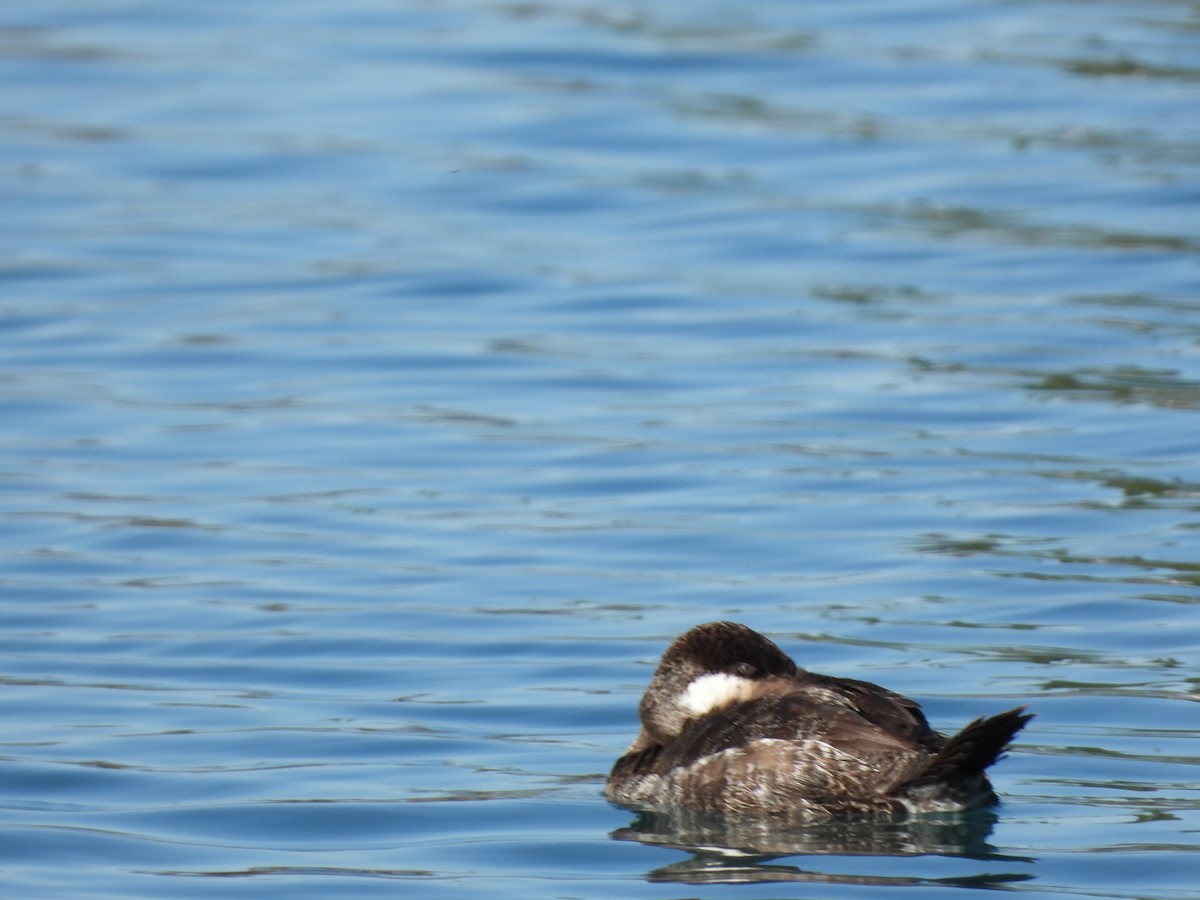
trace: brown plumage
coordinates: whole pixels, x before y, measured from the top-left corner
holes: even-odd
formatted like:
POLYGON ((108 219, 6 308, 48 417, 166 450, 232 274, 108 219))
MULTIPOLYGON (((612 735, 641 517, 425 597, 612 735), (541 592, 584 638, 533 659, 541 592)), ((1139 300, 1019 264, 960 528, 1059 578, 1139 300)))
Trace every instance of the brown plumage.
POLYGON ((774 643, 742 624, 719 622, 697 626, 678 638, 667 650, 640 704, 641 732, 614 766, 606 785, 606 797, 614 803, 641 808, 672 808, 805 819, 843 812, 917 812, 977 808, 997 801, 984 772, 1031 717, 1020 708, 975 721, 950 739, 932 729, 916 702, 871 683, 810 673, 796 666, 774 643))

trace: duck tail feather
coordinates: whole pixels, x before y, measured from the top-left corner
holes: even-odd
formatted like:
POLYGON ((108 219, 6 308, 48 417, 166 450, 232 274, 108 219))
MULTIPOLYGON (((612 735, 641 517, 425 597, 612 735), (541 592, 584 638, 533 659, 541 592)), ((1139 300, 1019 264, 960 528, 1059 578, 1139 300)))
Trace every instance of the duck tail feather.
POLYGON ((1014 737, 1034 716, 1025 712, 1026 707, 1022 706, 993 716, 976 719, 950 738, 924 768, 901 787, 909 788, 937 782, 950 783, 979 776, 1002 756, 1014 737))

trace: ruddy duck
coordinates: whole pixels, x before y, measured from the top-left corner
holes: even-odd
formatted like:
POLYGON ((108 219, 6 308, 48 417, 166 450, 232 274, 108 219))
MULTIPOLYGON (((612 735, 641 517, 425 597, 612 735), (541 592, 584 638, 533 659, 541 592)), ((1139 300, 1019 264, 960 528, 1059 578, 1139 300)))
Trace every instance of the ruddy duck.
POLYGON ((666 651, 640 703, 641 733, 611 770, 604 793, 611 802, 636 808, 693 810, 805 820, 840 813, 894 813, 968 810, 993 804, 997 799, 984 771, 998 759, 1016 733, 1032 718, 1022 707, 974 721, 950 738, 931 729, 918 703, 869 682, 820 675, 800 669, 775 643, 742 624, 716 622, 697 626, 676 639, 666 651))

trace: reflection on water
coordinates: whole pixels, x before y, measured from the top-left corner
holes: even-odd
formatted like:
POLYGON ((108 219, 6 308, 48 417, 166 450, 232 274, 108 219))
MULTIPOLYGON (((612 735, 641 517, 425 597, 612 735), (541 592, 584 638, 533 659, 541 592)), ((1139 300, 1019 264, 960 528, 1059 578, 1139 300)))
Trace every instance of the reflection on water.
POLYGON ((790 854, 819 855, 917 855, 930 853, 992 859, 998 851, 986 843, 996 821, 996 813, 990 809, 954 814, 836 817, 790 826, 767 817, 742 818, 680 810, 672 812, 643 812, 628 826, 613 832, 613 838, 694 850, 709 850, 736 855, 780 856, 790 854))
POLYGON ((967 813, 938 815, 836 818, 786 828, 769 819, 739 819, 684 811, 641 813, 630 825, 612 832, 613 839, 670 847, 691 853, 693 857, 655 870, 648 874, 649 881, 673 881, 696 884, 788 881, 850 884, 909 885, 936 882, 992 886, 1032 878, 1028 866, 1034 859, 1003 854, 988 842, 997 815, 989 809, 967 813), (865 875, 851 871, 841 873, 815 870, 801 865, 778 865, 771 861, 781 856, 860 856, 864 855, 901 857, 935 855, 1004 863, 1008 871, 998 872, 993 864, 986 872, 965 878, 931 879, 902 875, 865 875))

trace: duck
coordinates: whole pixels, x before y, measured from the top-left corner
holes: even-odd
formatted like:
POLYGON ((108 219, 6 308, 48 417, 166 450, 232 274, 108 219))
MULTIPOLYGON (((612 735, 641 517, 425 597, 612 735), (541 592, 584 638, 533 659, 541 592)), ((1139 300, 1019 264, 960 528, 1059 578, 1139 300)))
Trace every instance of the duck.
POLYGON ((985 773, 1032 717, 1023 706, 972 721, 952 737, 934 730, 917 702, 871 682, 818 674, 801 668, 771 640, 743 624, 721 620, 692 627, 667 647, 639 704, 640 730, 631 745, 615 762, 605 784, 605 797, 613 804, 641 811, 677 810, 802 821, 837 815, 951 813, 993 806, 999 801, 985 773))

